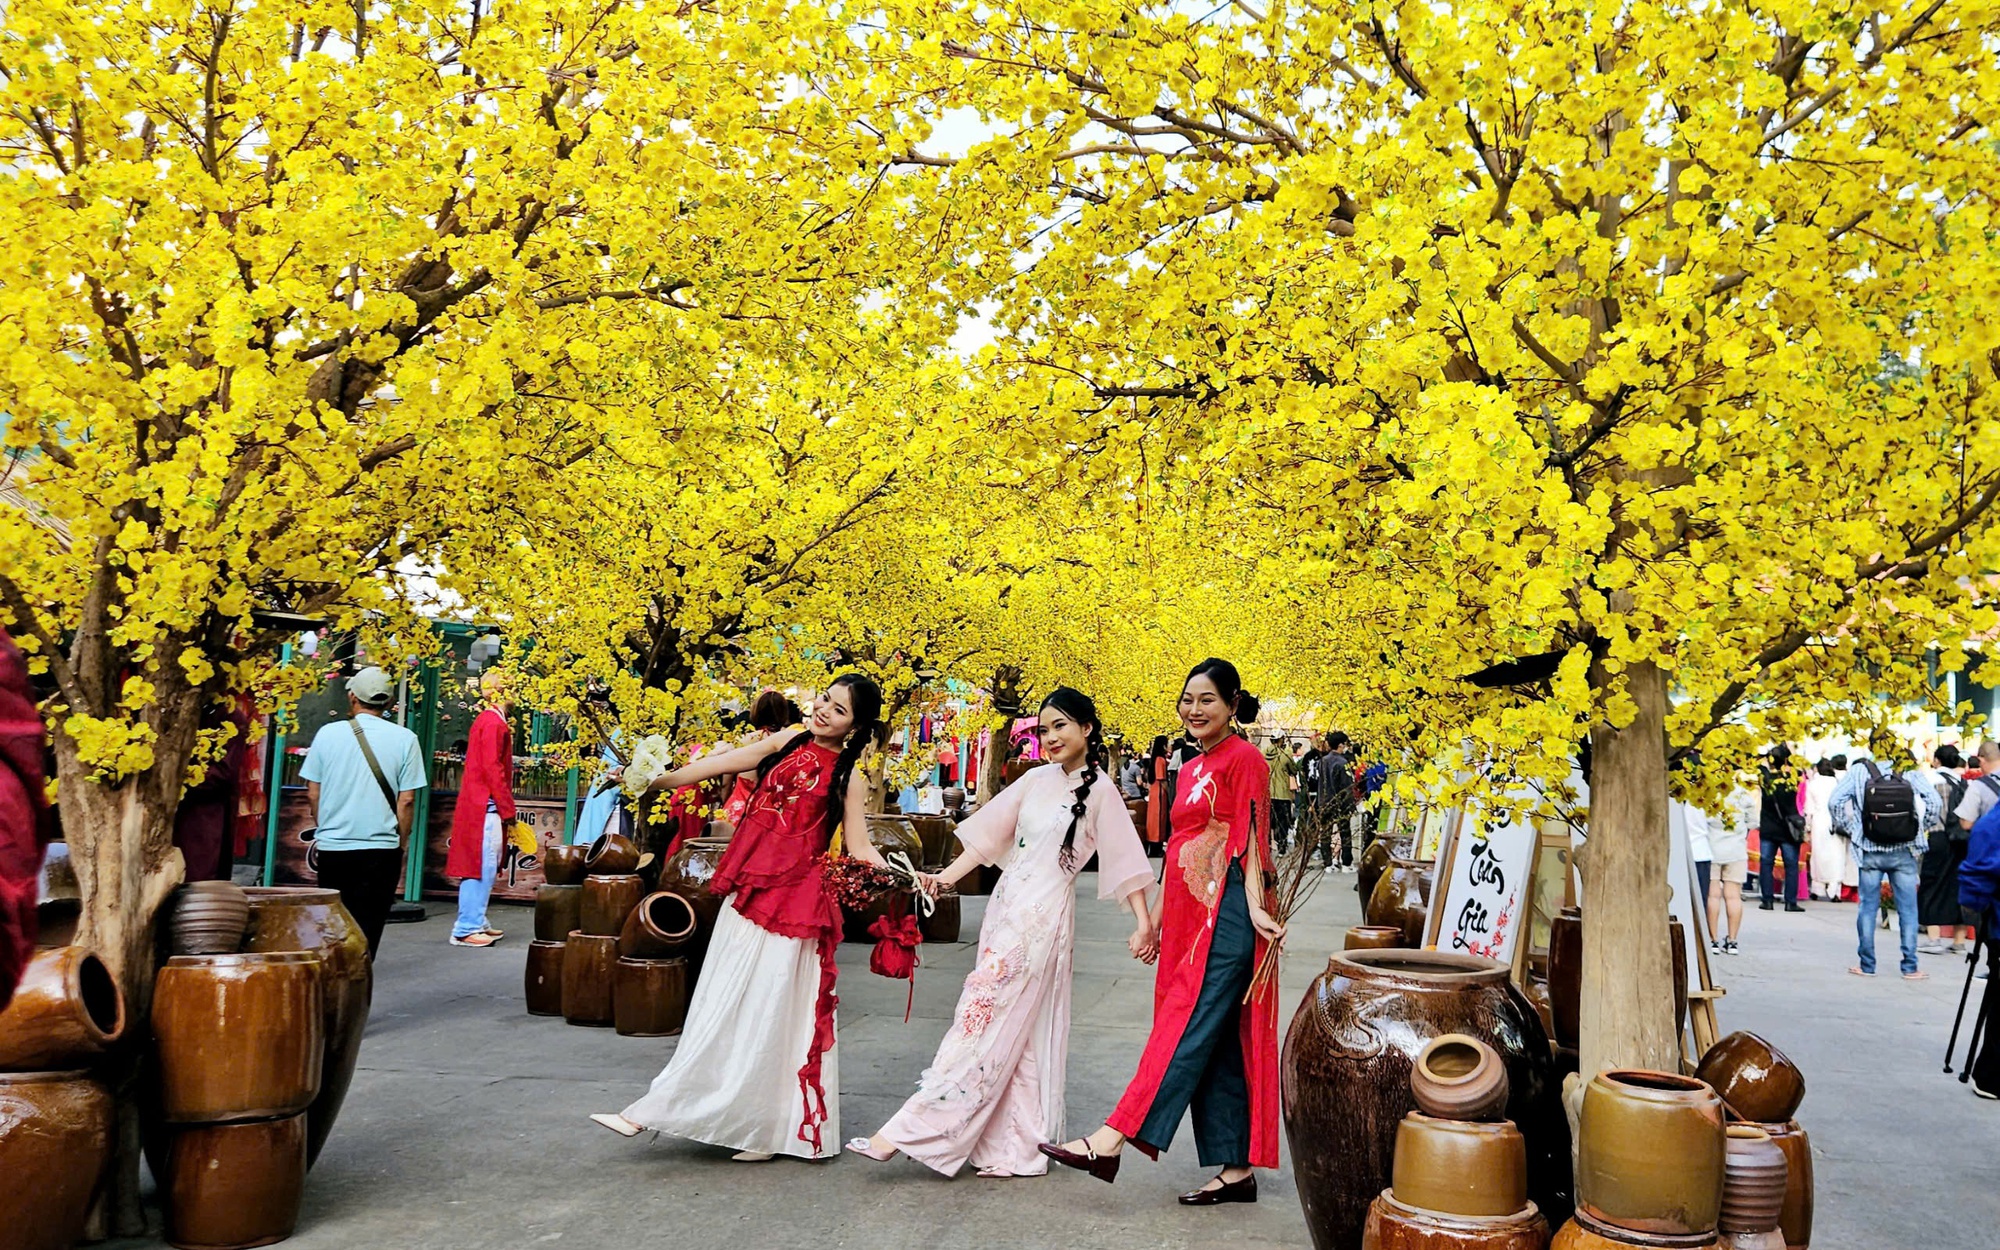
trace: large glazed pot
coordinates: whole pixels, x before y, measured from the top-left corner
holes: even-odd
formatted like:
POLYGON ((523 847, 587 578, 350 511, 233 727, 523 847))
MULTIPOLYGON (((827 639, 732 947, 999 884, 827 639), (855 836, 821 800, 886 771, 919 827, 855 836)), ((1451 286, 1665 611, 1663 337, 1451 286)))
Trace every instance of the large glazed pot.
POLYGON ((1566 1218, 1570 1210, 1570 1144, 1548 1040, 1532 1007, 1509 983, 1506 965, 1469 955, 1417 950, 1359 950, 1335 955, 1308 990, 1289 1027, 1282 1058, 1284 1120, 1306 1222, 1317 1250, 1357 1250, 1370 1203, 1391 1181, 1395 1142, 1402 1118, 1415 1108, 1410 1082, 1414 1060, 1428 1042, 1447 1033, 1465 1033, 1490 1045, 1502 1058, 1511 1088, 1505 1111, 1524 1136, 1529 1197, 1548 1218, 1566 1218))
POLYGON ((690 990, 698 979, 703 959, 724 899, 710 893, 709 887, 721 857, 730 844, 726 839, 697 838, 688 840, 661 867, 656 890, 677 893, 694 907, 698 921, 696 935, 684 954, 689 962, 690 990))
POLYGON ((659 959, 677 957, 693 942, 698 926, 698 919, 693 905, 684 897, 670 891, 660 891, 645 897, 628 915, 619 937, 620 958, 637 959, 659 959))
POLYGON ((1598 1222, 1644 1233, 1677 1236, 1712 1235, 1717 1226, 1724 1176, 1725 1144, 1723 1104, 1712 1088, 1701 1081, 1671 1073, 1637 1070, 1615 1070, 1596 1074, 1587 1084, 1581 1108, 1576 1180, 1577 1207, 1598 1222))
POLYGON ((1526 1154, 1524 1141, 1512 1122, 1453 1121, 1412 1111, 1398 1126, 1391 1191, 1401 1203, 1449 1215, 1488 1217, 1506 1216, 1520 1211, 1526 1202, 1526 1154))
POLYGON ((1421 947, 1435 869, 1434 861, 1393 858, 1372 891, 1366 905, 1366 922, 1372 926, 1393 926, 1402 929, 1404 948, 1421 947))
POLYGON ((530 942, 524 969, 524 996, 527 1012, 532 1015, 561 1016, 561 982, 566 943, 536 940, 530 942))
POLYGON ((163 1118, 170 1123, 220 1123, 305 1113, 320 1091, 324 1055, 322 973, 318 956, 304 952, 173 957, 157 973, 151 1018, 159 1076, 159 1097, 163 1118))
POLYGON ((161 1186, 166 1212, 166 1239, 171 1245, 189 1250, 233 1250, 270 1244, 288 1238, 296 1227, 307 1167, 307 1117, 303 1115, 244 1123, 188 1126, 174 1129, 161 1186))
POLYGON ((615 938, 623 931, 627 918, 645 895, 644 881, 637 873, 621 874, 591 874, 581 887, 580 919, 577 928, 588 934, 615 938))
POLYGON ((11 1002, 0 1014, 0 1071, 64 1070, 95 1058, 122 1036, 126 1022, 122 994, 104 963, 84 946, 38 949, 22 973, 11 1002))
POLYGON ((1356 888, 1364 910, 1375 886, 1397 854, 1389 839, 1378 837, 1365 847, 1356 861, 1357 882, 1356 888))
POLYGON ((934 908, 930 915, 920 915, 919 921, 924 942, 943 944, 955 944, 961 940, 962 912, 960 896, 955 893, 939 894, 933 901, 934 908))
POLYGON ((604 1026, 614 1023, 614 972, 618 959, 616 937, 575 932, 568 937, 563 964, 561 990, 562 1015, 570 1024, 604 1026))
POLYGON ((309 951, 318 955, 322 965, 324 1059, 320 1091, 307 1115, 307 1165, 315 1161, 334 1126, 354 1073, 372 999, 372 966, 366 938, 334 890, 308 887, 247 888, 252 911, 243 949, 249 952, 309 951))
POLYGON ((588 875, 621 875, 633 873, 640 863, 640 850, 632 840, 618 834, 603 834, 589 844, 585 856, 585 867, 588 875))
POLYGON ((1712 1086, 1734 1114, 1746 1120, 1763 1123, 1781 1123, 1793 1118, 1806 1093, 1802 1070, 1771 1043, 1753 1032, 1739 1031, 1720 1038, 1701 1059, 1695 1075, 1712 1086))
POLYGON ((886 856, 893 852, 902 852, 914 866, 923 867, 924 846, 916 828, 909 818, 891 815, 869 815, 866 822, 870 843, 886 856))
POLYGON ((1808 1134, 1794 1120, 1781 1123, 1763 1123, 1758 1125, 1784 1153, 1787 1163, 1786 1195, 1780 1214, 1779 1227, 1790 1250, 1805 1250, 1811 1241, 1814 1207, 1814 1178, 1811 1148, 1808 1134))
POLYGON ((581 927, 582 898, 585 887, 580 884, 563 885, 543 884, 536 889, 534 912, 534 941, 561 942, 566 940, 568 933, 581 927))
POLYGON ((942 815, 912 814, 904 818, 917 834, 922 849, 922 859, 916 864, 920 868, 936 869, 947 865, 956 854, 958 849, 950 818, 942 815))
POLYGON ((1394 1192, 1386 1191, 1371 1202, 1360 1244, 1364 1250, 1547 1250, 1550 1235, 1547 1221, 1531 1202, 1516 1212, 1495 1217, 1464 1217, 1423 1209, 1400 1200, 1394 1192))
POLYGON ((635 959, 619 958, 613 974, 614 1026, 619 1035, 653 1037, 677 1035, 684 1023, 687 1000, 686 962, 682 959, 635 959))
POLYGON ((114 1102, 107 1091, 81 1071, 0 1073, 0 1226, 14 1250, 67 1250, 81 1238, 92 1201, 110 1155, 114 1102))
POLYGON ((541 849, 541 860, 545 884, 571 886, 581 884, 586 875, 586 860, 589 850, 589 845, 567 844, 552 844, 541 849))

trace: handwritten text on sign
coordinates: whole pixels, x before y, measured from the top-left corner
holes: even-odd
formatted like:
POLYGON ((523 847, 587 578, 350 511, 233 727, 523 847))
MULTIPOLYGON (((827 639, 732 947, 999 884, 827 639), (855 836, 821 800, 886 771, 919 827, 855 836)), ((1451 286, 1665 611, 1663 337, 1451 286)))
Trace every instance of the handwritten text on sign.
POLYGON ((1439 949, 1465 952, 1505 962, 1510 960, 1521 927, 1519 919, 1523 901, 1528 897, 1528 877, 1536 840, 1535 828, 1527 821, 1490 825, 1468 812, 1451 865, 1451 875, 1437 895, 1442 917, 1438 942, 1439 949))

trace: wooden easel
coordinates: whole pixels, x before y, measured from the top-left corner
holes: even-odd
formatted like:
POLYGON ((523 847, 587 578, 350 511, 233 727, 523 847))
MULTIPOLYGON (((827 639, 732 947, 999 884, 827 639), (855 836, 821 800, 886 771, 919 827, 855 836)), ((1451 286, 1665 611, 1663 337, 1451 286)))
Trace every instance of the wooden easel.
MULTIPOLYGON (((1535 949, 1536 923, 1551 924, 1554 919, 1541 908, 1542 884, 1559 872, 1563 885, 1561 906, 1573 905, 1575 898, 1575 883, 1570 861, 1571 841, 1567 823, 1550 819, 1541 824, 1529 880, 1523 939, 1515 945, 1509 978, 1525 992, 1530 979, 1529 960, 1535 949)), ((1545 956, 1547 948, 1545 942, 1540 949, 1545 956)))
POLYGON ((1721 1036, 1714 1001, 1726 995, 1726 990, 1714 985, 1708 958, 1708 937, 1705 899, 1698 895, 1698 880, 1690 857, 1688 867, 1694 943, 1696 984, 1690 984, 1688 991, 1688 1020, 1694 1046, 1692 1056, 1686 1052, 1687 1036, 1682 1036, 1683 1060, 1690 1070, 1721 1036))

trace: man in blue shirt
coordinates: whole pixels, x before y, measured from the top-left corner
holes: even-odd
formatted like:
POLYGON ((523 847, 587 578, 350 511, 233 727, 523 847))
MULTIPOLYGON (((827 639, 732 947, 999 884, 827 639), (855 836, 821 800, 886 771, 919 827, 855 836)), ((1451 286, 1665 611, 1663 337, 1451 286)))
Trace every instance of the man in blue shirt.
POLYGON ((1900 925, 1902 977, 1913 982, 1929 977, 1919 969, 1917 946, 1920 930, 1917 896, 1920 863, 1931 831, 1941 829, 1941 801, 1934 787, 1886 762, 1906 754, 1890 733, 1879 731, 1871 737, 1870 750, 1875 759, 1864 756, 1852 764, 1828 800, 1833 831, 1851 839, 1859 870, 1859 903, 1857 922, 1859 965, 1848 970, 1855 975, 1876 975, 1875 938, 1882 881, 1889 880, 1900 925), (1864 816, 1869 786, 1902 779, 1911 793, 1915 836, 1907 841, 1871 842, 1869 833, 1885 836, 1881 826, 1871 830, 1864 816))
POLYGON ((366 937, 373 959, 402 874, 403 850, 413 822, 416 791, 427 785, 417 735, 382 718, 393 701, 394 687, 382 669, 369 666, 347 681, 352 720, 328 722, 315 736, 301 771, 315 815, 314 857, 320 885, 336 890, 366 937))

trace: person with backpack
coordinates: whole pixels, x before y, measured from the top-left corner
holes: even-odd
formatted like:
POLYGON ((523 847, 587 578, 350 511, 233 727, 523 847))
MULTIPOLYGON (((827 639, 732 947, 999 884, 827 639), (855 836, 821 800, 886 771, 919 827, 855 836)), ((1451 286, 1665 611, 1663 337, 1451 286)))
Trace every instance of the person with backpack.
POLYGON ((1859 868, 1858 965, 1848 969, 1852 975, 1873 976, 1876 972, 1875 937, 1883 882, 1889 882, 1900 926, 1902 978, 1909 982, 1929 979, 1918 967, 1919 910, 1918 905, 1919 864, 1931 831, 1941 829, 1941 803, 1935 789, 1891 763, 1899 748, 1895 737, 1884 729, 1871 736, 1870 754, 1855 762, 1828 801, 1834 828, 1851 839, 1859 868))

